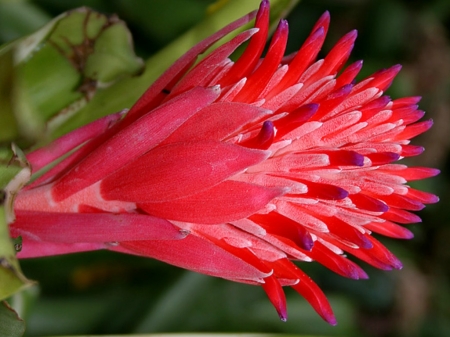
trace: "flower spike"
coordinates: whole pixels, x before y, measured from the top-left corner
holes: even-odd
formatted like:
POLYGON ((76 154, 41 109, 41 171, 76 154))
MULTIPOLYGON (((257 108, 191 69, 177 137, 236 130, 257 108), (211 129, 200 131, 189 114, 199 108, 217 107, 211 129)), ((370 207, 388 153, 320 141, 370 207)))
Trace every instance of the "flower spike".
POLYGON ((380 71, 359 82, 354 81, 362 66, 362 60, 345 67, 356 38, 356 31, 352 31, 339 40, 324 59, 317 60, 331 21, 328 11, 323 14, 298 52, 284 57, 288 33, 287 21, 281 21, 263 58, 268 33, 269 1, 263 0, 259 10, 231 24, 191 49, 161 76, 126 114, 111 115, 64 136, 49 146, 27 154, 34 173, 68 151, 72 153, 17 194, 14 206, 16 221, 10 224, 11 236, 23 236, 23 247, 17 256, 26 258, 103 249, 153 258, 190 270, 238 282, 262 286, 282 321, 287 319, 287 306, 283 287, 290 287, 303 296, 327 323, 337 324, 332 309, 321 289, 295 263, 316 261, 339 275, 357 280, 369 277, 360 266, 345 257, 350 254, 382 270, 401 269, 402 263, 374 237, 373 233, 399 239, 409 239, 414 236, 404 225, 421 221, 415 212, 439 200, 435 195, 408 187, 408 182, 436 176, 440 171, 425 167, 410 167, 396 163, 403 158, 422 154, 423 147, 410 144, 411 139, 429 129, 433 121, 419 121, 425 113, 418 108, 419 97, 409 97, 393 100, 384 93, 400 70, 399 65, 380 71), (239 34, 195 64, 197 57, 219 39, 256 17, 255 27, 239 34), (228 57, 248 39, 248 47, 235 63, 228 57))

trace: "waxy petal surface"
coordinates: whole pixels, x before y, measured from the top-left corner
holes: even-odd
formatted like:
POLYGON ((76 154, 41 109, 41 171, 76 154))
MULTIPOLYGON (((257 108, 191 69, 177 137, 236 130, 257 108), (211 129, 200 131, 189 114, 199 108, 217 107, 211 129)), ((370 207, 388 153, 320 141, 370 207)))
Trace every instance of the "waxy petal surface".
POLYGON ((148 203, 144 203, 138 204, 138 207, 152 215, 173 220, 206 224, 214 224, 228 222, 246 217, 262 209, 274 198, 281 195, 287 191, 281 188, 267 188, 257 185, 228 180, 200 193, 195 194, 188 197, 174 200, 170 202, 148 203))
POLYGON ((233 175, 266 159, 268 155, 266 152, 243 148, 235 145, 212 141, 200 141, 196 142, 181 142, 161 146, 145 154, 104 179, 101 183, 101 194, 105 199, 130 201, 140 203, 149 203, 168 202, 186 197, 201 192, 214 186, 233 175), (141 172, 146 172, 145 176, 141 172))

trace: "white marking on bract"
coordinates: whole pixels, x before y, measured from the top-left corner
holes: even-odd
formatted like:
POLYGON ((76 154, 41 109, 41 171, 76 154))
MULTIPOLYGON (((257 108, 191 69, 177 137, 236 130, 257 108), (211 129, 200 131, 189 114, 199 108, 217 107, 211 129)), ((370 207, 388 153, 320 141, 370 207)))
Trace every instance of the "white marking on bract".
POLYGON ((323 238, 318 238, 318 240, 317 241, 323 244, 323 245, 334 253, 338 255, 342 255, 344 253, 341 249, 327 241, 322 239, 323 238))

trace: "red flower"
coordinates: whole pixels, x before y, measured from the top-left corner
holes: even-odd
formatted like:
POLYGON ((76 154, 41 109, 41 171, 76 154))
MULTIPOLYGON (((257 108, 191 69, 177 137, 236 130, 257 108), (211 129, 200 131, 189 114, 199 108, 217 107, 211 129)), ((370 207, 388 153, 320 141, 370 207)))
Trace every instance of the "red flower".
POLYGON ((372 236, 372 232, 395 238, 412 238, 411 232, 401 225, 421 221, 412 211, 422 210, 424 204, 437 202, 438 197, 406 186, 407 181, 427 178, 438 174, 435 169, 394 164, 399 159, 420 154, 424 148, 410 144, 410 139, 432 127, 432 121, 417 122, 424 114, 416 105, 420 98, 412 97, 393 100, 383 94, 399 70, 400 65, 380 71, 358 83, 354 80, 363 63, 358 61, 343 69, 355 41, 356 30, 341 38, 324 59, 315 61, 329 27, 329 14, 325 13, 318 21, 304 44, 297 53, 284 57, 288 31, 287 21, 281 21, 271 41, 267 54, 261 58, 268 32, 269 3, 264 0, 256 16, 255 28, 245 31, 215 50, 193 67, 196 57, 219 39, 252 19, 253 13, 233 23, 191 49, 157 80, 123 118, 121 114, 109 116, 64 136, 48 147, 27 155, 34 172, 82 143, 71 155, 21 191, 15 201, 16 221, 10 225, 11 236, 23 236, 23 250, 17 255, 23 258, 99 249, 107 249, 151 257, 191 270, 240 282, 262 286, 283 320, 287 317, 283 286, 290 286, 306 298, 320 315, 331 324, 335 324, 333 313, 323 293, 292 261, 317 261, 337 273, 354 279, 367 278, 366 273, 343 254, 351 254, 376 267, 387 270, 401 267, 400 261, 372 236), (243 55, 235 63, 228 58, 239 45, 251 39, 243 55))

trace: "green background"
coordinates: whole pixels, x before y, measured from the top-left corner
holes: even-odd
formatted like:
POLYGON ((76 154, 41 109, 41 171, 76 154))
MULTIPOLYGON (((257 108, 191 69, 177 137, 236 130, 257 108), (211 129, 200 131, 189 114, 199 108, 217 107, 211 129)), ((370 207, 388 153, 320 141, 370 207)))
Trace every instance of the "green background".
MULTIPOLYGON (((288 17, 290 28, 289 50, 293 51, 300 46, 315 21, 323 11, 329 10, 332 18, 330 31, 323 50, 328 51, 341 36, 353 28, 358 29, 359 35, 351 60, 365 59, 359 80, 378 69, 401 63, 404 68, 387 93, 392 97, 419 95, 423 97, 420 107, 427 111, 426 117, 436 121, 433 129, 412 142, 426 147, 426 153, 409 160, 408 164, 440 168, 443 173, 438 177, 414 184, 420 188, 438 194, 442 202, 429 206, 420 213, 424 223, 409 226, 416 236, 412 241, 382 240, 405 263, 402 271, 384 272, 364 265, 370 277, 368 281, 351 281, 335 275, 318 264, 301 264, 302 268, 322 287, 332 304, 339 324, 332 328, 321 320, 301 297, 287 289, 289 317, 287 324, 281 322, 260 288, 230 282, 184 271, 156 261, 106 252, 85 253, 61 257, 25 260, 21 264, 24 274, 39 283, 10 300, 26 319, 26 336, 45 336, 49 335, 178 332, 273 332, 335 336, 450 336, 450 234, 448 157, 450 142, 450 4, 448 0, 423 1, 393 0, 303 0, 288 17)), ((115 13, 127 23, 133 35, 137 54, 146 59, 202 18, 209 1, 197 0, 66 0, 0 1, 0 6, 8 6, 8 13, 0 9, 0 44, 33 31, 61 12, 81 6, 88 6, 105 13, 115 13)))

